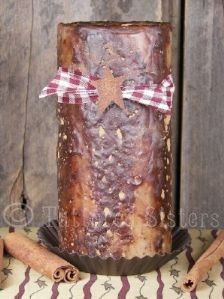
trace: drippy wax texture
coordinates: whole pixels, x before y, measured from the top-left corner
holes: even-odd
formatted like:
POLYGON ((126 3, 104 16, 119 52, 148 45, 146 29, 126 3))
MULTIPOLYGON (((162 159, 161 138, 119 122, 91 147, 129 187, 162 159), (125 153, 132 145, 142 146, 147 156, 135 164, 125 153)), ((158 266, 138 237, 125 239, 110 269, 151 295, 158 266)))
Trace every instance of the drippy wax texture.
MULTIPOLYGON (((124 99, 125 110, 112 103, 102 114, 95 103, 77 104, 57 104, 57 111, 59 122, 59 129, 57 155, 58 172, 59 222, 60 247, 69 251, 91 256, 110 257, 117 258, 122 257, 129 258, 168 252, 171 250, 171 230, 169 226, 168 216, 171 204, 171 176, 170 171, 171 159, 170 136, 170 116, 151 107, 124 99)), ((106 66, 112 71, 114 77, 125 76, 124 84, 148 84, 152 82, 159 84, 170 72, 171 41, 169 24, 144 22, 138 23, 84 23, 58 24, 58 66, 78 69, 84 74, 102 78, 106 66)))

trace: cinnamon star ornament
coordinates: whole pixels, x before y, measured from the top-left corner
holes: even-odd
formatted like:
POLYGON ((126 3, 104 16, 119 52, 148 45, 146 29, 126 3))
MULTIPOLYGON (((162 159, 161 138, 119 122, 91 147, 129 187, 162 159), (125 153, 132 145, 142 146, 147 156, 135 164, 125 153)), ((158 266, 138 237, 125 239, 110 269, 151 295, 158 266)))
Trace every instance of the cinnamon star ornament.
POLYGON ((91 84, 97 89, 98 95, 98 100, 97 104, 100 111, 104 112, 107 107, 113 102, 118 105, 121 109, 124 109, 124 105, 122 93, 121 88, 121 86, 125 78, 124 76, 114 77, 112 72, 109 67, 105 66, 103 73, 103 77, 100 79, 95 81, 91 81, 91 84))

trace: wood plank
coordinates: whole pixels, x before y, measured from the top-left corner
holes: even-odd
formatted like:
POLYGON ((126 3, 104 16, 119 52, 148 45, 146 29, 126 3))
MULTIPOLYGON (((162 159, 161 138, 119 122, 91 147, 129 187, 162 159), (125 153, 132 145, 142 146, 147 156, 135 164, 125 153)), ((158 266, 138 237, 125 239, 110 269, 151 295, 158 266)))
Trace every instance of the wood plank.
POLYGON ((224 30, 223 1, 219 0, 215 1, 210 0, 204 1, 196 1, 191 0, 186 1, 185 16, 185 44, 184 67, 184 87, 183 108, 182 141, 181 182, 181 226, 214 228, 215 227, 224 227, 224 202, 223 198, 224 190, 224 174, 223 176, 224 162, 223 156, 224 148, 224 120, 223 116, 224 112, 224 75, 224 30))
POLYGON ((14 224, 24 224, 24 213, 20 209, 22 200, 23 184, 23 154, 26 111, 27 90, 29 58, 30 51, 31 7, 29 0, 14 1, 2 0, 0 7, 0 25, 1 29, 0 38, 0 96, 1 100, 0 119, 0 140, 1 144, 0 149, 0 209, 1 213, 0 220, 0 225, 7 225, 4 219, 4 209, 8 208, 5 212, 9 218, 16 218, 14 224), (10 204, 15 206, 9 208, 10 204))
POLYGON ((71 22, 80 19, 87 21, 92 17, 92 9, 90 5, 90 1, 49 1, 33 1, 33 21, 32 40, 31 59, 29 83, 27 111, 27 119, 25 141, 25 171, 24 175, 25 181, 25 195, 34 212, 34 219, 32 224, 38 225, 47 221, 53 218, 57 218, 57 187, 56 164, 56 153, 57 131, 56 109, 55 105, 56 101, 56 97, 42 100, 38 100, 38 96, 41 90, 49 81, 54 75, 57 69, 57 52, 56 48, 57 32, 57 24, 62 21, 67 22, 71 22))
MULTIPOLYGON (((141 20, 164 21, 171 20, 175 25, 175 30, 177 30, 179 20, 178 1, 171 2, 176 4, 171 6, 169 1, 151 1, 146 0, 132 1, 106 1, 102 0, 94 1, 83 1, 79 0, 73 1, 51 1, 49 6, 49 1, 33 1, 33 19, 32 42, 29 84, 25 146, 25 195, 34 211, 35 217, 33 224, 39 224, 45 222, 53 217, 57 217, 57 209, 56 166, 55 153, 57 133, 57 124, 55 114, 55 100, 51 99, 38 101, 38 95, 42 87, 46 84, 56 71, 56 35, 57 23, 62 22, 103 20, 126 21, 141 20), (175 6, 176 14, 173 18, 173 10, 175 6), (163 5, 166 2, 167 8, 163 5)), ((178 50, 176 50, 174 55, 178 55, 178 50)), ((177 37, 175 37, 174 44, 177 42, 177 37)), ((174 66, 177 70, 178 65, 174 66)))
POLYGON ((182 23, 181 19, 182 11, 182 6, 180 0, 173 0, 171 1, 167 0, 162 2, 163 16, 163 21, 169 21, 172 25, 172 71, 175 85, 175 89, 172 114, 171 127, 172 136, 171 140, 172 152, 173 157, 172 160, 172 196, 173 200, 172 213, 172 219, 175 219, 175 224, 178 225, 179 223, 179 193, 180 177, 179 179, 180 165, 179 161, 180 159, 180 126, 181 118, 180 120, 181 98, 181 68, 180 68, 182 56, 181 33, 182 27, 181 29, 182 23))

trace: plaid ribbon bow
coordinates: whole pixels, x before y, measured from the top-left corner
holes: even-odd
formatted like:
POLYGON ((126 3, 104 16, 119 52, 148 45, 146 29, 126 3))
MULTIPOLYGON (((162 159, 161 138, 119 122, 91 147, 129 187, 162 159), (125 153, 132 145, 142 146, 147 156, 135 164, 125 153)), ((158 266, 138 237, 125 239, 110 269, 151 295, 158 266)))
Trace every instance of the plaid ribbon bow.
MULTIPOLYGON (((85 76, 79 71, 70 71, 67 69, 60 67, 57 72, 55 78, 44 88, 38 98, 43 98, 52 95, 57 94, 59 103, 79 104, 86 103, 90 101, 97 102, 98 98, 97 90, 91 83, 92 78, 85 76)), ((164 112, 169 113, 171 112, 173 95, 174 91, 174 85, 171 73, 159 84, 143 85, 131 87, 129 86, 121 87, 122 93, 123 98, 138 102, 145 105, 154 107, 164 112)))

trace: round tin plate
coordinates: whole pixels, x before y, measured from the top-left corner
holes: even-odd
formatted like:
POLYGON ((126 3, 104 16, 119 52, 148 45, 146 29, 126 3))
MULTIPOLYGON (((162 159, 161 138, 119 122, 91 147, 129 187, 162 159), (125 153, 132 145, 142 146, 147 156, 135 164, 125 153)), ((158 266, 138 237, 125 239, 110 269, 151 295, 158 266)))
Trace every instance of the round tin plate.
POLYGON ((146 273, 159 268, 167 262, 183 251, 190 241, 190 238, 187 230, 176 227, 172 229, 172 252, 168 254, 160 255, 155 255, 154 257, 146 256, 142 258, 136 257, 131 259, 127 259, 122 257, 118 259, 114 259, 110 257, 106 259, 103 259, 99 257, 90 257, 86 255, 81 255, 74 253, 68 253, 67 251, 59 249, 58 228, 58 224, 57 220, 54 220, 40 227, 37 233, 40 241, 44 245, 48 248, 48 249, 77 267, 81 271, 94 274, 107 275, 133 275, 146 273))

